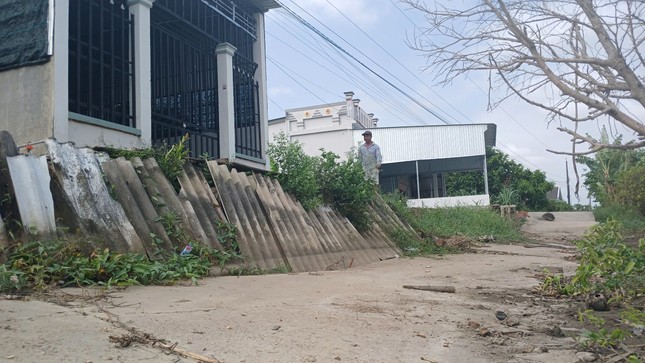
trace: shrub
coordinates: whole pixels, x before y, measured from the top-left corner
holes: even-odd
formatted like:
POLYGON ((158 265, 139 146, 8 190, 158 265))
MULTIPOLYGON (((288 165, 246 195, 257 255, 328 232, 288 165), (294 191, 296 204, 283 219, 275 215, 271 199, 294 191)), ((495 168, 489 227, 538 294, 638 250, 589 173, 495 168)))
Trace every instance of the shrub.
POLYGON ((365 231, 370 225, 369 214, 366 207, 374 197, 375 192, 375 188, 371 181, 366 179, 364 171, 360 162, 353 153, 348 154, 348 159, 342 162, 338 162, 339 156, 331 152, 322 151, 320 166, 317 173, 319 186, 321 191, 323 201, 338 210, 342 215, 346 216, 359 231, 365 231))
POLYGON ((645 217, 645 163, 631 168, 630 168, 620 173, 617 178, 615 197, 617 202, 623 205, 632 206, 636 208, 645 217))
POLYGON ((614 220, 610 220, 605 223, 594 226, 589 234, 576 244, 582 256, 575 275, 572 279, 567 292, 574 294, 590 292, 602 292, 618 296, 624 296, 631 298, 645 290, 645 239, 640 240, 638 249, 634 249, 625 245, 620 231, 620 223, 614 220))
POLYGON ((614 203, 608 204, 594 208, 593 213, 597 222, 604 223, 612 219, 619 221, 622 228, 623 233, 643 233, 645 230, 645 217, 634 207, 627 206, 614 203))
POLYGON ((271 161, 272 176, 276 178, 284 189, 295 196, 305 209, 312 209, 321 203, 320 187, 317 178, 318 160, 314 157, 306 155, 300 142, 289 142, 285 134, 281 133, 276 137, 274 142, 269 144, 268 153, 270 157, 271 161))
POLYGON ((494 198, 495 203, 501 205, 514 205, 518 203, 518 194, 513 188, 507 187, 503 187, 499 194, 496 198, 494 198))
POLYGON ((561 211, 573 211, 575 207, 573 207, 566 202, 561 200, 549 200, 546 209, 546 211, 550 212, 561 211))
POLYGON ((313 209, 323 201, 349 219, 359 231, 365 230, 369 225, 369 217, 366 206, 371 200, 376 192, 376 188, 366 177, 361 165, 355 154, 350 152, 346 161, 338 162, 339 156, 334 153, 321 150, 321 156, 312 156, 306 155, 300 142, 289 142, 285 134, 281 133, 276 137, 274 142, 269 145, 269 154, 272 164, 272 173, 286 191, 294 195, 306 210, 313 209))

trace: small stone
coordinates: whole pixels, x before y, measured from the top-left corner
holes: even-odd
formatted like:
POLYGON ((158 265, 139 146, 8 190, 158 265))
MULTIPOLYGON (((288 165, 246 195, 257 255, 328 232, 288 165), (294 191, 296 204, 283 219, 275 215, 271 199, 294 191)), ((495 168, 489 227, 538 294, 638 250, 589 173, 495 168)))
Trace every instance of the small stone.
POLYGON ((282 327, 279 325, 274 325, 272 328, 272 330, 276 331, 280 329, 282 327))
POLYGON ((545 353, 549 352, 549 349, 546 347, 541 347, 540 350, 541 353, 545 353))
POLYGON ((507 318, 507 314, 505 312, 501 311, 497 311, 495 314, 498 320, 502 321, 506 319, 507 318))
POLYGON ((562 331, 562 329, 557 325, 556 325, 551 328, 547 328, 546 330, 546 334, 547 334, 554 337, 564 337, 565 335, 562 331))
POLYGON ((514 316, 510 316, 505 320, 501 323, 509 327, 514 327, 519 325, 520 323, 520 321, 518 317, 514 316))
POLYGON ((583 362, 593 362, 597 360, 597 358, 596 354, 589 352, 580 352, 576 353, 576 355, 579 360, 583 362))
POLYGON ((480 335, 484 337, 492 336, 493 334, 493 332, 488 329, 483 327, 483 328, 480 329, 479 334, 480 335))

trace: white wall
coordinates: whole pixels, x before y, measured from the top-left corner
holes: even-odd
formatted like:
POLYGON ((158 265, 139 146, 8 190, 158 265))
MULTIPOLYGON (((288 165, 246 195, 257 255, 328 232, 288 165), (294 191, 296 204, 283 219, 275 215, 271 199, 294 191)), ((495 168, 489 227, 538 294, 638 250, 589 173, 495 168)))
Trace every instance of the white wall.
POLYGON ((489 195, 473 195, 471 196, 445 197, 437 198, 413 199, 409 199, 407 202, 408 207, 413 208, 436 208, 445 207, 468 206, 490 206, 490 199, 489 195))

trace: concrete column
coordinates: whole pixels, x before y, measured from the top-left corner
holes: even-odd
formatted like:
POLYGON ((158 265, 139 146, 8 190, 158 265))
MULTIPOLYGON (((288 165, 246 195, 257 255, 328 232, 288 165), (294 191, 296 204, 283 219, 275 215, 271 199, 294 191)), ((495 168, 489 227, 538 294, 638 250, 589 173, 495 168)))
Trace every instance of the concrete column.
POLYGON ((488 177, 487 168, 487 158, 485 154, 483 156, 483 173, 484 177, 485 193, 487 196, 489 193, 488 177))
POLYGON ((345 92, 344 92, 346 103, 347 112, 347 116, 351 119, 355 118, 354 106, 353 101, 354 92, 352 91, 347 91, 345 92))
POLYGON ((53 115, 53 137, 60 142, 65 142, 69 141, 69 122, 68 118, 69 112, 68 106, 69 102, 69 92, 68 88, 69 78, 68 74, 69 68, 69 0, 54 0, 54 37, 53 58, 54 66, 53 115))
POLYGON ((141 141, 145 144, 150 144, 152 136, 151 105, 151 58, 150 11, 155 0, 128 0, 129 11, 134 17, 134 37, 135 41, 134 48, 135 65, 134 63, 135 78, 134 82, 135 86, 135 95, 134 99, 136 110, 135 118, 136 120, 136 126, 141 132, 141 141))
POLYGON ((257 40, 254 44, 253 49, 254 62, 259 65, 255 74, 255 78, 258 82, 259 86, 259 98, 258 102, 261 130, 260 138, 262 147, 262 157, 265 161, 265 166, 267 170, 270 168, 270 161, 266 154, 268 146, 268 99, 267 84, 266 61, 265 21, 264 13, 257 13, 255 15, 257 34, 257 40))
POLYGON ((218 91, 219 123, 219 158, 225 158, 232 162, 235 158, 235 125, 234 102, 233 58, 237 48, 229 43, 221 43, 216 47, 217 61, 218 91))

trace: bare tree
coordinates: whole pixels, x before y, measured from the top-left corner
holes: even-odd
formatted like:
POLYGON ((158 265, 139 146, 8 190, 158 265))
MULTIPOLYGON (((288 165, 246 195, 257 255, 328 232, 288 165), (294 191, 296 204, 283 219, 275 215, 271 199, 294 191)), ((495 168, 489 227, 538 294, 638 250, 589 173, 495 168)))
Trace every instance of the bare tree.
POLYGON ((459 3, 475 4, 467 8, 448 8, 448 0, 432 0, 432 7, 420 0, 399 0, 412 8, 422 12, 428 21, 408 42, 411 47, 424 53, 428 58, 427 68, 434 73, 441 84, 449 84, 458 77, 473 71, 489 72, 489 90, 504 91, 493 100, 489 91, 489 107, 493 108, 515 94, 529 104, 548 110, 550 119, 571 120, 570 127, 557 127, 572 136, 573 147, 571 152, 551 151, 555 153, 574 155, 590 154, 605 148, 632 149, 645 146, 645 86, 645 2, 641 0, 480 0, 459 3), (607 143, 578 131, 579 123, 593 120, 605 123, 615 120, 633 132, 633 138, 623 143, 607 143), (589 150, 575 151, 578 144, 588 144, 589 150), (553 96, 545 99, 545 91, 553 96))

